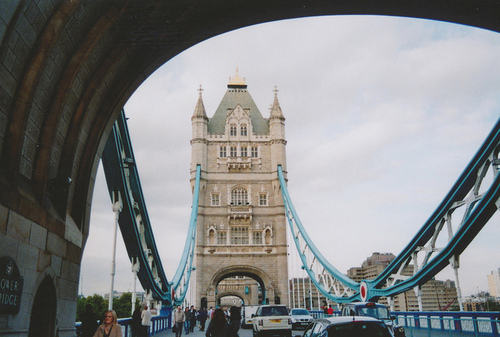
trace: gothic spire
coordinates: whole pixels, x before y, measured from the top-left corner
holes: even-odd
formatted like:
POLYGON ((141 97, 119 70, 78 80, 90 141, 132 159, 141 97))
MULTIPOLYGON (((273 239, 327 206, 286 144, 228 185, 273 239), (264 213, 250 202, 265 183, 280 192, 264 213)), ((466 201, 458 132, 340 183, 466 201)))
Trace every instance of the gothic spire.
POLYGON ((280 106, 277 93, 278 93, 278 90, 276 86, 275 87, 273 91, 274 93, 274 101, 271 108, 270 118, 272 119, 275 118, 281 119, 285 119, 280 106))
POLYGON ((193 114, 192 118, 203 118, 208 120, 202 97, 202 92, 203 90, 201 84, 198 90, 199 92, 199 97, 193 114))

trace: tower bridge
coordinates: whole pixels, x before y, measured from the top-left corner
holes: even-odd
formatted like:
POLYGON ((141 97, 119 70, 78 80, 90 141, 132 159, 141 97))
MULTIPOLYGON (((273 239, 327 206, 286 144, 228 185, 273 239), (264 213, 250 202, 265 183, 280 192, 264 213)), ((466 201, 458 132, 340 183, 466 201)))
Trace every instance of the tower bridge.
MULTIPOLYGON (((125 103, 139 85, 160 66, 182 51, 199 42, 230 30, 270 21, 319 15, 362 14, 392 15, 440 20, 500 31, 500 1, 472 1, 440 0, 426 1, 404 0, 400 1, 328 0, 228 1, 181 2, 149 0, 135 1, 59 1, 11 0, 0 3, 0 258, 10 277, 18 286, 12 306, 2 307, 0 314, 0 335, 5 336, 75 336, 74 325, 81 258, 89 232, 89 219, 96 172, 108 138, 116 139, 124 154, 133 155, 127 139, 113 128, 125 103)), ((497 125, 493 131, 437 211, 385 273, 374 281, 361 285, 345 278, 324 260, 311 257, 320 255, 308 239, 288 196, 280 203, 278 194, 274 194, 275 206, 285 209, 285 217, 296 236, 296 246, 303 252, 301 259, 320 289, 333 298, 352 300, 363 294, 376 297, 386 295, 380 289, 386 283, 388 291, 396 293, 417 286, 450 262, 458 267, 458 257, 496 209, 498 190, 495 179, 484 194, 474 194, 480 188, 476 184, 491 167, 497 167, 497 125), (454 209, 463 205, 467 208, 462 226, 435 260, 426 254, 420 268, 408 282, 400 271, 421 248, 434 252, 433 239, 448 224, 447 220, 454 209)), ((186 280, 191 277, 195 238, 201 242, 210 234, 206 226, 191 226, 179 270, 172 280, 167 280, 157 253, 154 239, 140 195, 140 182, 131 156, 118 157, 127 175, 117 174, 116 184, 127 188, 129 199, 120 214, 122 233, 127 231, 128 253, 136 264, 140 263, 139 278, 150 294, 173 304, 185 294, 186 280)), ((231 159, 214 164, 232 171, 246 173, 266 164, 260 161, 231 159)), ((240 208, 230 204, 225 210, 228 221, 253 221, 257 216, 257 207, 240 208)), ((287 186, 283 182, 285 171, 278 180, 270 175, 265 179, 274 192, 287 186)), ((243 268, 211 279, 214 285, 228 275, 251 273, 243 268)), ((278 222, 269 223, 268 239, 276 240, 278 222)), ((267 284, 266 274, 253 271, 252 276, 267 284)), ((202 181, 203 204, 207 202, 207 181, 202 181)), ((208 244, 207 256, 217 254, 217 247, 208 244)), ((271 299, 270 293, 283 286, 277 283, 266 296, 271 299)), ((112 192, 114 203, 119 201, 118 193, 112 192)), ((192 217, 190 224, 196 223, 197 211, 192 217)), ((276 164, 271 170, 279 173, 276 164)))

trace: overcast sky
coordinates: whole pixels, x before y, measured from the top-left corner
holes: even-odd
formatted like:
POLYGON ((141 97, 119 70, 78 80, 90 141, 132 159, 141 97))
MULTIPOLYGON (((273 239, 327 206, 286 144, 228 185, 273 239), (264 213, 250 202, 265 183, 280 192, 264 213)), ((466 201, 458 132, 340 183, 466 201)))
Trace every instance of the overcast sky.
MULTIPOLYGON (((364 16, 336 16, 283 21, 259 25, 231 32, 200 43, 165 64, 140 87, 125 106, 126 114, 149 213, 158 247, 169 280, 174 275, 184 244, 188 226, 192 196, 189 181, 191 125, 190 118, 197 102, 199 84, 203 86, 203 99, 209 118, 213 115, 226 90, 229 77, 234 76, 236 67, 247 82, 249 91, 264 117, 268 117, 275 84, 279 91, 278 96, 286 121, 288 184, 292 200, 307 231, 324 256, 342 273, 360 264, 374 252, 390 252, 397 255, 414 236, 445 196, 487 135, 500 115, 500 34, 458 25, 416 19, 364 16)), ((109 293, 114 219, 101 167, 94 193, 89 239, 83 255, 80 294, 109 293)), ((499 217, 495 215, 461 257, 460 279, 464 296, 488 289, 487 274, 500 266, 499 217)), ((118 240, 115 291, 132 291, 131 267, 122 240, 118 240)), ((453 273, 447 268, 437 279, 453 279, 453 273)))

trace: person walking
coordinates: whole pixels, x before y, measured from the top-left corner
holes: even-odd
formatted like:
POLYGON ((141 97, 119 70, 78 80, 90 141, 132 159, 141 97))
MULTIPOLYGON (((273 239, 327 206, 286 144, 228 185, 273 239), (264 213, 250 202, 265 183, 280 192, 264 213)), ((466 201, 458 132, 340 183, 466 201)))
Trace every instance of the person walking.
POLYGON ((93 307, 89 302, 86 306, 85 312, 82 314, 81 319, 81 324, 79 329, 81 332, 81 337, 92 337, 96 331, 99 325, 97 322, 97 314, 93 311, 93 307))
POLYGON ((199 322, 200 320, 200 331, 204 331, 205 330, 205 326, 208 314, 207 315, 207 311, 203 306, 199 312, 198 317, 199 322))
POLYGON ((205 334, 206 337, 226 337, 228 328, 228 324, 224 313, 222 309, 218 308, 214 311, 213 317, 210 322, 205 334))
POLYGON ((229 331, 229 337, 239 337, 238 332, 240 327, 241 319, 241 315, 240 308, 236 307, 237 306, 232 306, 230 309, 229 314, 230 312, 229 321, 229 328, 228 333, 229 331))
POLYGON ((192 334, 194 332, 194 328, 196 325, 196 316, 197 312, 194 307, 193 305, 192 305, 189 312, 189 330, 192 334))
POLYGON ((189 309, 190 308, 186 307, 184 312, 185 316, 184 327, 186 336, 188 333, 189 335, 189 324, 190 320, 189 313, 190 315, 189 309))
POLYGON ((141 337, 142 333, 142 323, 141 312, 141 308, 139 305, 134 311, 132 317, 131 327, 132 329, 132 337, 141 337))
POLYGON ((147 305, 144 305, 143 308, 141 315, 141 321, 142 333, 142 337, 149 337, 149 328, 151 325, 151 313, 149 310, 147 305))
POLYGON ((93 337, 122 337, 122 328, 119 323, 118 325, 116 312, 113 310, 109 310, 105 312, 103 322, 97 329, 93 337))
POLYGON ((182 333, 183 326, 186 318, 185 315, 180 306, 179 306, 175 312, 174 315, 174 319, 176 331, 175 330, 176 337, 181 337, 182 333))

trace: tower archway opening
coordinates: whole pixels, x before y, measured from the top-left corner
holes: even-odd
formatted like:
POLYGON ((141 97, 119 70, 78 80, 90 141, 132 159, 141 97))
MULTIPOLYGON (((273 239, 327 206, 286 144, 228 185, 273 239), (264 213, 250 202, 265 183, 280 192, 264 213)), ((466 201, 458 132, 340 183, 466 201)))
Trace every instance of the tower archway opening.
POLYGON ((265 298, 265 286, 260 278, 242 274, 236 274, 234 275, 228 276, 220 280, 216 286, 216 303, 222 307, 226 307, 235 305, 238 306, 257 305, 262 303, 265 298))
POLYGON ((32 306, 28 337, 51 337, 55 336, 57 302, 56 297, 56 290, 54 286, 52 278, 50 276, 46 276, 42 281, 36 293, 32 306))

